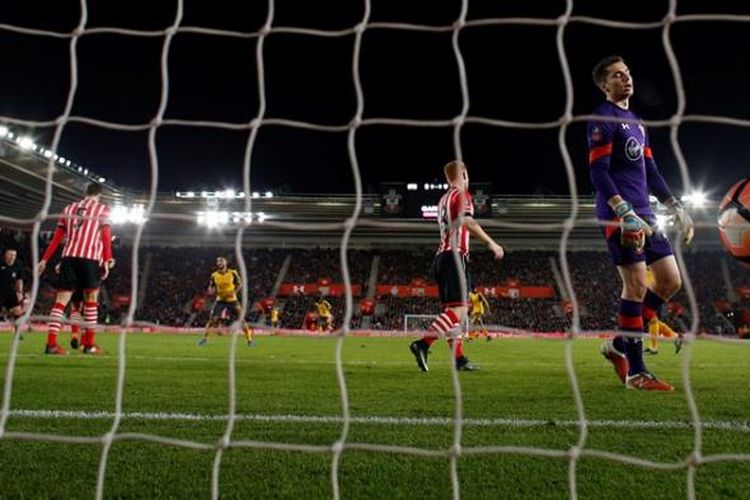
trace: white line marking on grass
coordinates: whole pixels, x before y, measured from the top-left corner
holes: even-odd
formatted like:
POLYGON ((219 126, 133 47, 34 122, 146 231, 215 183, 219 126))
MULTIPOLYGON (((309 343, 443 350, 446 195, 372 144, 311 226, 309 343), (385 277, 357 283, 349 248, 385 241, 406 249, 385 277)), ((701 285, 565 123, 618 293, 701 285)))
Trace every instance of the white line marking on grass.
MULTIPOLYGON (((464 419, 463 425, 473 427, 505 427, 516 428, 545 427, 578 428, 579 422, 572 420, 519 419, 511 418, 478 419, 464 419)), ((18 409, 9 411, 11 416, 17 418, 44 419, 74 419, 93 420, 114 418, 114 413, 105 411, 37 410, 18 409)), ((692 422, 669 420, 665 421, 649 420, 605 420, 589 420, 587 426, 601 428, 649 429, 692 429, 692 422)), ((363 424, 428 426, 453 426, 453 419, 448 417, 421 417, 351 416, 351 422, 363 424)), ((318 423, 327 424, 344 422, 342 417, 333 415, 294 415, 236 414, 236 420, 275 423, 318 423)), ((191 413, 139 412, 126 412, 121 415, 126 419, 161 421, 226 421, 228 415, 216 415, 191 413)), ((750 433, 750 421, 703 421, 702 425, 704 429, 721 430, 750 433)))
MULTIPOLYGON (((299 359, 290 359, 273 355, 257 358, 237 358, 234 363, 245 365, 255 365, 266 362, 281 362, 294 365, 320 365, 331 366, 336 364, 335 360, 299 359)), ((222 354, 214 357, 180 356, 150 356, 128 355, 129 360, 175 362, 179 363, 190 362, 209 362, 214 363, 225 362, 226 358, 222 354)), ((392 366, 397 367, 402 366, 415 367, 413 358, 405 358, 398 361, 377 360, 379 361, 350 359, 344 361, 344 366, 392 366)), ((561 367, 560 363, 551 361, 530 361, 516 362, 511 359, 506 362, 498 363, 487 361, 482 361, 480 366, 499 366, 506 367, 516 364, 526 367, 561 367)), ((56 359, 117 359, 118 355, 102 354, 94 357, 75 354, 74 355, 56 359)), ((50 359, 50 355, 33 353, 17 354, 17 358, 43 358, 50 359)), ((448 366, 448 358, 435 362, 437 366, 448 366)), ((745 368, 746 365, 737 364, 745 368)), ((4 357, 0 355, 0 361, 4 357)), ((723 367, 732 365, 722 365, 723 367)))

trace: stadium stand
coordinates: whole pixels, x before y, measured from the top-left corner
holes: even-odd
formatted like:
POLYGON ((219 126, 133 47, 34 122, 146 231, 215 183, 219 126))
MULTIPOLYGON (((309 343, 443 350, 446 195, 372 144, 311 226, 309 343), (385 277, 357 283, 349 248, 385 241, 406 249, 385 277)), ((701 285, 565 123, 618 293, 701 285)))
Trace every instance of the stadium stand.
MULTIPOLYGON (((165 325, 182 326, 201 326, 205 324, 212 299, 206 295, 207 280, 217 255, 227 255, 232 263, 235 259, 227 248, 144 246, 139 255, 139 279, 145 284, 139 292, 136 319, 165 325)), ((488 253, 474 252, 471 265, 472 276, 476 286, 549 286, 554 288, 553 298, 489 297, 490 309, 484 323, 531 331, 565 331, 571 327, 564 285, 556 280, 554 266, 559 267, 559 254, 550 251, 514 250, 501 264, 493 263, 488 253)), ((296 284, 340 284, 343 280, 339 265, 339 250, 334 248, 286 249, 246 249, 244 254, 248 268, 248 320, 266 323, 259 301, 273 300, 280 311, 280 327, 293 329, 304 328, 306 315, 315 311, 314 303, 319 293, 297 293, 275 296, 273 290, 286 259, 290 261, 282 282, 296 284)), ((369 328, 388 330, 403 330, 405 314, 432 314, 439 309, 439 300, 432 296, 399 296, 388 293, 377 294, 368 290, 374 257, 379 256, 376 285, 402 285, 417 282, 426 289, 432 284, 432 248, 407 250, 352 250, 347 254, 352 283, 357 287, 355 302, 370 294, 376 303, 369 328)), ((733 335, 750 323, 750 278, 745 270, 719 251, 690 251, 684 254, 686 267, 697 293, 701 332, 733 335)), ((620 291, 606 254, 600 251, 570 251, 567 256, 576 295, 581 307, 581 328, 589 332, 615 328, 614 310, 620 291)), ((118 265, 105 285, 102 317, 105 323, 118 323, 122 318, 130 299, 131 248, 119 243, 114 250, 118 265)), ((687 295, 683 289, 666 307, 664 318, 677 331, 688 331, 692 318, 687 295)), ((30 279, 30 256, 28 238, 21 232, 4 229, 0 234, 2 246, 15 246, 30 279)), ((54 273, 46 272, 34 314, 45 314, 53 297, 54 273)), ((345 310, 343 296, 327 296, 333 311, 335 329, 341 326, 345 310)), ((361 327, 363 316, 356 306, 351 328, 361 327)))

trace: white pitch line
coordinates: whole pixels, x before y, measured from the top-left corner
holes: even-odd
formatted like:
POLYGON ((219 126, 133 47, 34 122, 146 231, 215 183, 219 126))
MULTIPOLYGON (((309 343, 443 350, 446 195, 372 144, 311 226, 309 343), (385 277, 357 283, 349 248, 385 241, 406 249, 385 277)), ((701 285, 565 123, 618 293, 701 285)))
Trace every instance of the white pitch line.
MULTIPOLYGON (((571 420, 518 419, 512 418, 475 419, 464 419, 463 425, 473 427, 507 427, 514 428, 547 427, 574 428, 579 426, 579 422, 571 420)), ((10 410, 10 417, 38 419, 63 419, 104 420, 114 418, 114 413, 106 411, 34 410, 10 410)), ((353 423, 387 425, 441 426, 451 426, 455 423, 451 417, 418 417, 354 416, 349 420, 353 423)), ((587 422, 589 427, 604 428, 649 429, 693 429, 692 423, 687 421, 627 420, 592 420, 587 422)), ((276 423, 318 423, 327 424, 344 422, 342 417, 333 415, 293 415, 237 414, 235 420, 276 423)), ((121 415, 126 419, 162 421, 226 421, 228 415, 219 415, 187 413, 142 412, 126 412, 121 415)), ((705 421, 701 423, 704 429, 721 430, 750 433, 750 421, 705 421)))

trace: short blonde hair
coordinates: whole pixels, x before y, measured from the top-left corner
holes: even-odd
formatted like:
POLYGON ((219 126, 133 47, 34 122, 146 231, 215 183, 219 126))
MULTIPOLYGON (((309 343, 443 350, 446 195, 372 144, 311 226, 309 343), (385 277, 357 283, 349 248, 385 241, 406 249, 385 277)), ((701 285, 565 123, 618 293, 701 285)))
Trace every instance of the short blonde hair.
POLYGON ((446 177, 448 181, 453 181, 458 179, 461 174, 466 168, 465 164, 459 160, 454 160, 444 165, 444 172, 446 177))

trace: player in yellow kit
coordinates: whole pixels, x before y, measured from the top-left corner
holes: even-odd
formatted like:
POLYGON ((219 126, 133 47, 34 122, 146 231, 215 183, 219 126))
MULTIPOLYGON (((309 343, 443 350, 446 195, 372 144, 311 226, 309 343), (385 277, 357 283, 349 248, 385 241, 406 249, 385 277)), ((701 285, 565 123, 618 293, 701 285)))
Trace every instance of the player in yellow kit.
MULTIPOLYGON (((668 325, 660 320, 657 314, 648 319, 647 326, 649 335, 648 336, 647 345, 644 350, 644 354, 649 354, 654 355, 659 353, 658 339, 659 337, 670 338, 675 338, 675 354, 680 352, 682 345, 682 335, 676 332, 668 325)), ((647 268, 647 286, 652 286, 654 279, 653 273, 650 268, 647 268)))
POLYGON ((199 345, 206 345, 211 329, 217 327, 225 310, 230 321, 239 318, 249 348, 254 345, 252 331, 247 324, 244 317, 244 312, 237 296, 242 287, 242 281, 236 270, 228 267, 227 259, 220 255, 216 260, 216 270, 211 275, 208 288, 209 294, 216 294, 216 301, 212 307, 209 319, 206 325, 203 338, 199 341, 199 345))
POLYGON ((275 306, 273 306, 270 313, 270 324, 273 332, 277 328, 278 328, 280 320, 280 313, 279 309, 275 306))
POLYGON ((469 300, 471 305, 470 314, 470 318, 471 328, 469 332, 469 338, 472 339, 478 338, 482 334, 486 335, 488 341, 491 339, 489 336, 484 323, 484 315, 490 312, 489 302, 481 291, 475 288, 474 290, 469 293, 469 300), (481 331, 477 327, 481 327, 481 331))
POLYGON ((316 307, 318 315, 318 331, 322 331, 325 326, 326 331, 331 331, 333 328, 333 318, 331 310, 332 308, 331 304, 322 296, 321 296, 316 303, 316 307))

